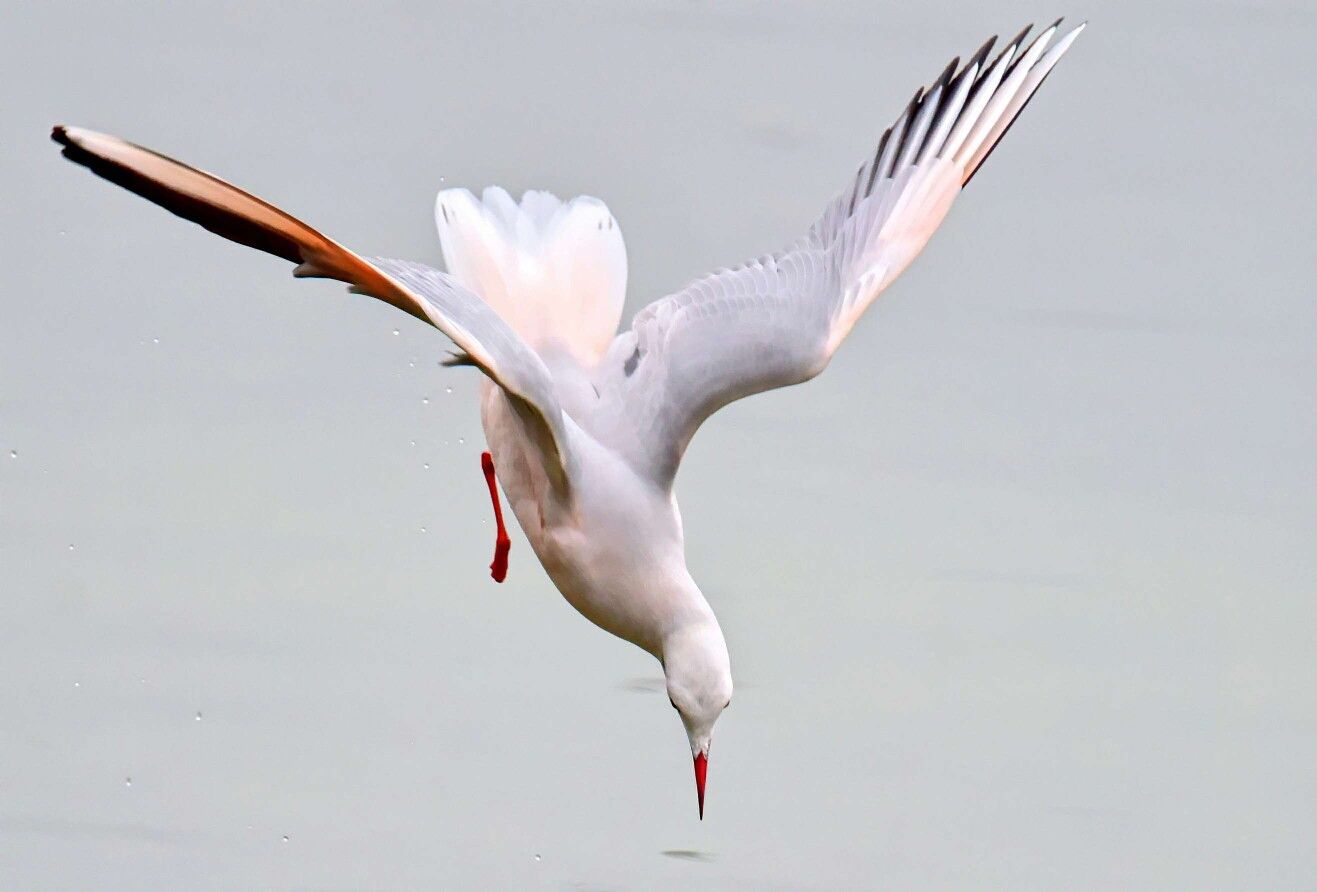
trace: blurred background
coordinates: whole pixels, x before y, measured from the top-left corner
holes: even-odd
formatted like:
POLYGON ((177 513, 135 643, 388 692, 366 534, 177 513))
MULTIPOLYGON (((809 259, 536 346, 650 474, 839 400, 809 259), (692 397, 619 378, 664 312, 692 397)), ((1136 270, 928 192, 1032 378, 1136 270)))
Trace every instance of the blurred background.
POLYGON ((1314 672, 1317 397, 1312 270, 1314 5, 1307 2, 948 3, 9 3, 0 34, 4 100, 0 131, 0 888, 18 890, 773 889, 1311 889, 1317 872, 1317 689, 1314 672), (65 163, 46 136, 57 121, 109 131, 220 173, 359 250, 438 263, 431 199, 441 186, 533 188, 603 197, 621 222, 631 255, 628 314, 703 272, 788 244, 804 231, 920 85, 985 39, 1063 14, 1092 22, 918 261, 873 309, 820 380, 731 406, 696 437, 679 479, 691 567, 727 629, 738 687, 713 749, 707 820, 697 822, 689 753, 651 657, 594 629, 565 604, 515 530, 509 582, 494 585, 474 373, 438 368, 448 343, 415 320, 328 282, 294 282, 284 262, 229 244, 65 163))

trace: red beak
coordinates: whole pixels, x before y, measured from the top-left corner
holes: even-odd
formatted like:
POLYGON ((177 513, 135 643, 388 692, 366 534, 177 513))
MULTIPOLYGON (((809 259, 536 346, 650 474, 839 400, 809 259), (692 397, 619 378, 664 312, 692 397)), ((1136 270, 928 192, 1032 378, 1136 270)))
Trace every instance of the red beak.
POLYGON ((700 819, 703 819, 707 770, 708 761, 706 753, 700 753, 694 757, 694 766, 700 819))

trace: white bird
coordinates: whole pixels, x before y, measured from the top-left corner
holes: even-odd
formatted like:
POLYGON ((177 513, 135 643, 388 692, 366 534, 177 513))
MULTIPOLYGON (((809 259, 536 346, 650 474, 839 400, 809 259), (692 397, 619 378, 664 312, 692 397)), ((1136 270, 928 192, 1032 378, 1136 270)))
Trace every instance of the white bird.
POLYGON ((435 210, 447 274, 419 263, 359 256, 262 200, 207 174, 115 137, 73 127, 56 127, 52 135, 70 160, 220 235, 297 263, 294 275, 335 278, 434 325, 458 346, 448 365, 473 365, 482 372, 481 417, 490 451, 481 457, 499 525, 493 576, 502 581, 508 546, 495 486, 494 467, 519 524, 551 579, 574 608, 598 626, 646 650, 662 663, 668 696, 685 726, 694 762, 701 819, 712 729, 734 693, 729 656, 719 622, 686 568, 683 529, 672 485, 685 448, 704 419, 737 398, 809 380, 821 372, 864 311, 921 251, 957 197, 1084 26, 1056 39, 1059 20, 1026 46, 1027 27, 990 61, 991 39, 962 66, 954 59, 928 89, 920 89, 870 157, 804 236, 787 249, 704 277, 640 310, 629 329, 618 334, 628 267, 620 228, 602 201, 584 196, 565 202, 545 192, 526 192, 518 204, 501 188, 486 189, 480 199, 460 188, 439 192, 435 210))

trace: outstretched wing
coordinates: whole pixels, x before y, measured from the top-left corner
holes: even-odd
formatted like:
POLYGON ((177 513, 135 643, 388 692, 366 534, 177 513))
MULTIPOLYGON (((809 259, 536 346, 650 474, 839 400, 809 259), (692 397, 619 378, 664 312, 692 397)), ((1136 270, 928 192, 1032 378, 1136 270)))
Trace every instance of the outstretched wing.
POLYGON ((706 277, 646 307, 634 318, 631 329, 617 336, 595 376, 600 402, 592 429, 610 446, 622 452, 636 468, 663 486, 670 485, 687 444, 700 424, 721 406, 751 394, 808 380, 821 371, 864 311, 921 251, 959 193, 998 142, 1084 25, 1052 43, 1059 21, 1024 48, 1025 29, 991 62, 986 61, 995 39, 988 41, 958 72, 955 59, 928 90, 920 89, 895 124, 884 133, 877 150, 804 237, 790 249, 706 277))
POLYGON ((270 253, 297 264, 295 276, 331 278, 348 283, 352 291, 378 298, 436 327, 451 339, 463 353, 463 361, 473 363, 511 395, 539 439, 541 446, 566 476, 567 459, 562 414, 551 376, 543 362, 482 299, 461 286, 452 277, 422 264, 357 255, 279 209, 214 176, 118 138, 78 128, 55 126, 52 136, 68 159, 172 212, 230 240, 270 253))

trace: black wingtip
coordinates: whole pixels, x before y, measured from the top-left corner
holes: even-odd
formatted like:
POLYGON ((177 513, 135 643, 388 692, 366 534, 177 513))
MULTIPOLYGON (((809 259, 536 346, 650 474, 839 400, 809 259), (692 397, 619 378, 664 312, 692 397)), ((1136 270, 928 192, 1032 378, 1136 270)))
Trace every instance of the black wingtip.
MULTIPOLYGON (((962 189, 966 188, 970 182, 992 154, 1001 143, 1019 118, 1038 93, 1042 85, 1050 75, 1050 70, 1039 82, 1017 110, 998 136, 996 140, 979 161, 978 165, 969 174, 962 183, 962 189)), ((1020 61, 1021 57, 1031 51, 1036 43, 1045 35, 1055 32, 1064 19, 1058 18, 1053 24, 1036 36, 1027 48, 1011 62, 1011 71, 1020 61)), ((1083 28, 1088 22, 1080 22, 1076 28, 1083 28)))
POLYGON ((59 124, 53 126, 50 135, 51 140, 62 146, 61 155, 66 159, 70 161, 99 173, 95 168, 95 157, 77 142, 69 133, 67 125, 59 124))
POLYGON ((1018 50, 1027 35, 1032 28, 1032 24, 1028 24, 1010 40, 1003 45, 1002 49, 994 59, 990 66, 985 66, 978 76, 980 80, 990 70, 1003 62, 1008 52, 1012 54, 1012 58, 1006 63, 1007 67, 1002 76, 1003 81, 1019 60, 1021 54, 1018 50))
POLYGON ((980 67, 996 43, 998 36, 993 34, 972 56, 966 66, 967 69, 970 65, 978 64, 980 67))
POLYGON ((977 68, 975 72, 975 82, 984 75, 982 64, 997 40, 997 36, 993 35, 966 60, 948 87, 948 92, 954 91, 969 74, 971 70, 977 68))
POLYGON ((928 89, 930 93, 939 87, 945 87, 950 81, 960 63, 960 58, 958 56, 953 58, 939 76, 928 89))
POLYGON ((1053 34, 1063 19, 1058 19, 1037 33, 1030 42, 1016 53, 1005 73, 1004 77, 1009 77, 1026 55, 1030 53, 1039 42, 1049 35, 1053 34))
POLYGON ((86 153, 76 143, 69 134, 66 125, 58 124, 52 127, 50 135, 51 140, 64 147, 61 152, 62 156, 69 160, 84 166, 90 166, 85 157, 86 153))
POLYGON ((1026 25, 1007 43, 1003 53, 1013 47, 1017 48, 1022 45, 1024 40, 1032 29, 1033 25, 1031 23, 1026 25))

